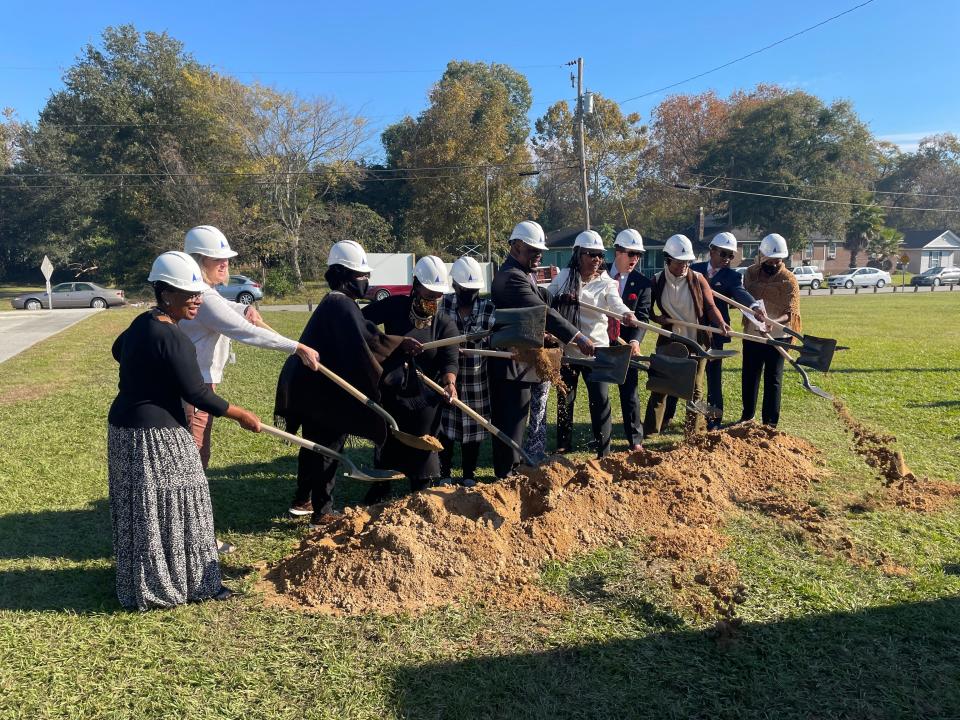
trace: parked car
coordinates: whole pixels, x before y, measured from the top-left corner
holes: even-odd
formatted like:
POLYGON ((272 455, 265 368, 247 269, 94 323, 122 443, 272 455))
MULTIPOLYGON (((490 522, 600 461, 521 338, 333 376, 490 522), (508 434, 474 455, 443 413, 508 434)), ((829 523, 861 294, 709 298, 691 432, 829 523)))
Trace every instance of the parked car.
POLYGON ((216 286, 216 289, 222 297, 247 305, 251 304, 255 301, 260 301, 263 297, 261 285, 246 276, 240 275, 230 275, 228 284, 216 286))
POLYGON ((816 291, 824 282, 824 276, 816 267, 810 266, 800 266, 792 268, 792 271, 795 275, 798 283, 800 287, 809 286, 816 291))
POLYGON ((406 285, 370 285, 364 297, 371 302, 382 300, 393 295, 409 295, 413 288, 411 283, 406 285))
POLYGON ((880 288, 891 282, 891 277, 888 272, 875 268, 865 267, 860 268, 850 268, 847 273, 831 276, 828 282, 830 287, 835 288, 845 288, 850 289, 856 286, 868 287, 873 286, 880 288))
MULTIPOLYGON (((106 288, 90 282, 69 282, 57 284, 51 288, 54 309, 69 308, 106 308, 125 304, 124 292, 118 289, 106 288)), ((16 309, 38 310, 42 308, 50 308, 50 299, 45 290, 39 290, 21 294, 11 299, 12 306, 16 309)))
POLYGON ((930 285, 936 286, 943 285, 951 285, 960 283, 960 267, 933 267, 911 278, 910 284, 915 286, 930 285))

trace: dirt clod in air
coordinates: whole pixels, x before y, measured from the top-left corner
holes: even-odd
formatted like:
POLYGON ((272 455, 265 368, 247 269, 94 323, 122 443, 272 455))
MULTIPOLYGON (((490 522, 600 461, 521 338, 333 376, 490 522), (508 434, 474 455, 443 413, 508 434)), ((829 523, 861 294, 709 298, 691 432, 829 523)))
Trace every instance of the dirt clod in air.
POLYGON ((515 348, 513 352, 515 359, 519 362, 532 366, 533 370, 542 381, 549 381, 561 392, 566 393, 568 389, 560 374, 560 369, 562 354, 562 348, 515 348))
POLYGON ((835 399, 834 407, 841 421, 852 434, 855 450, 869 466, 875 468, 885 484, 880 493, 872 493, 850 506, 851 511, 859 512, 894 507, 920 512, 930 512, 943 508, 960 495, 960 485, 918 477, 908 468, 902 453, 896 446, 897 441, 895 436, 874 431, 857 421, 841 401, 835 399))
POLYGON ((615 545, 636 537, 648 540, 642 555, 651 568, 662 568, 677 592, 698 614, 723 621, 722 635, 729 635, 736 627, 735 608, 746 596, 735 565, 718 557, 726 542, 720 529, 731 511, 743 507, 776 517, 788 517, 803 532, 813 533, 822 514, 805 499, 821 473, 815 465, 816 450, 804 441, 752 423, 706 434, 673 449, 619 454, 579 464, 560 457, 514 478, 473 488, 443 487, 430 489, 387 504, 363 509, 348 508, 343 516, 304 539, 296 552, 276 564, 266 575, 267 602, 334 614, 417 612, 470 597, 499 606, 559 608, 565 603, 541 589, 538 579, 543 564, 597 547, 615 545))

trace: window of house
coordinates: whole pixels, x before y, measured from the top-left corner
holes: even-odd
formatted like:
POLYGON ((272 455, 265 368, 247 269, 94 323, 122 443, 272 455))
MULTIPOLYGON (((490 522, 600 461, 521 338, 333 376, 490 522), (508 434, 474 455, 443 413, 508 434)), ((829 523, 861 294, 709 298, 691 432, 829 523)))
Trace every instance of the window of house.
POLYGON ((829 242, 827 250, 827 254, 829 259, 835 259, 837 252, 837 242, 829 242))
POLYGON ((741 247, 742 254, 745 259, 751 259, 755 258, 759 247, 759 243, 743 243, 741 247))
POLYGON ((809 242, 805 247, 803 256, 805 260, 812 260, 814 253, 814 242, 809 242))

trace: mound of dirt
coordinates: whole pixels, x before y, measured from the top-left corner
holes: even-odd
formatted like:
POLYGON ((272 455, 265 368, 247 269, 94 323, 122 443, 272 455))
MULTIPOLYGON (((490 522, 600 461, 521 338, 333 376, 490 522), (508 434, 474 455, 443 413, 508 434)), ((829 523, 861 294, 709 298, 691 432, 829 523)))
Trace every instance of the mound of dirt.
POLYGON ((835 399, 834 407, 841 421, 852 434, 856 451, 869 466, 875 468, 884 481, 884 489, 878 494, 872 494, 855 504, 856 509, 879 509, 889 507, 897 507, 918 512, 930 512, 943 508, 960 495, 960 486, 946 482, 917 477, 908 467, 902 453, 896 446, 897 440, 895 436, 874 431, 857 421, 841 401, 835 399))
POLYGON ((471 489, 444 487, 427 490, 385 505, 346 510, 344 516, 305 539, 295 553, 279 562, 266 575, 267 602, 336 614, 418 612, 469 596, 507 607, 560 606, 560 600, 541 592, 536 581, 543 563, 599 546, 613 545, 638 536, 649 539, 645 554, 648 562, 664 561, 676 588, 688 594, 695 609, 731 620, 744 592, 735 567, 715 558, 726 542, 719 530, 731 508, 742 507, 793 520, 801 527, 816 528, 820 512, 804 499, 820 474, 815 464, 816 450, 804 441, 752 423, 701 435, 683 445, 662 452, 642 451, 576 464, 560 457, 515 478, 471 489))

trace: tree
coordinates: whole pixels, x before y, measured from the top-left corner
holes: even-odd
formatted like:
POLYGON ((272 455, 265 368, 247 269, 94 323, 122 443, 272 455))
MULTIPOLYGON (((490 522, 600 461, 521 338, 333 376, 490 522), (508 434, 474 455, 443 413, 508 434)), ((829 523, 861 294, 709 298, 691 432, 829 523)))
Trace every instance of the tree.
MULTIPOLYGON (((867 249, 870 244, 877 241, 884 227, 884 216, 883 209, 874 204, 864 204, 855 208, 846 224, 845 237, 845 247, 850 253, 849 267, 853 268, 857 267, 856 259, 859 253, 867 249)), ((861 195, 856 198, 862 202, 869 198, 861 195)))
POLYGON ((304 286, 300 260, 302 232, 305 224, 323 203, 324 199, 340 185, 357 176, 356 165, 350 160, 366 137, 366 121, 359 116, 351 113, 331 99, 323 98, 302 99, 291 93, 285 93, 256 84, 249 89, 245 100, 253 110, 252 120, 242 129, 246 148, 261 176, 260 185, 274 221, 288 251, 297 288, 304 286))
MULTIPOLYGON (((647 128, 640 124, 640 116, 636 113, 624 115, 616 102, 593 93, 593 112, 584 116, 584 140, 587 169, 588 194, 593 224, 600 225, 607 222, 622 228, 627 222, 623 203, 634 189, 647 139, 647 128)), ((537 158, 544 164, 536 189, 543 203, 542 219, 546 227, 581 225, 583 216, 578 144, 576 140, 576 117, 565 100, 554 104, 535 123, 535 133, 531 141, 537 158)))
POLYGON ((952 134, 942 134, 923 138, 916 152, 896 154, 890 162, 891 169, 877 184, 877 189, 895 194, 883 197, 888 208, 887 216, 889 225, 902 230, 913 229, 943 229, 953 222, 957 215, 936 211, 940 209, 952 209, 957 207, 957 199, 960 195, 960 138, 952 134), (909 208, 933 208, 929 211, 913 210, 909 208))
POLYGON ((518 173, 530 169, 530 155, 526 144, 529 128, 530 88, 524 76, 505 65, 450 61, 443 75, 429 93, 430 105, 416 119, 408 117, 389 127, 381 135, 392 177, 406 178, 405 186, 397 189, 406 195, 408 205, 400 213, 403 222, 398 229, 402 243, 423 243, 450 258, 458 255, 460 244, 483 244, 486 236, 485 180, 489 178, 491 234, 501 243, 517 220, 534 215, 535 201, 529 182, 518 173))
POLYGON ((826 106, 817 98, 800 91, 779 97, 747 103, 733 111, 729 120, 730 127, 721 138, 709 142, 698 170, 705 175, 740 179, 715 182, 718 200, 733 207, 735 221, 768 232, 778 232, 785 236, 793 249, 802 248, 811 232, 840 236, 850 214, 849 206, 831 203, 839 197, 863 189, 872 178, 873 145, 870 133, 846 101, 826 106))
POLYGON ((888 264, 891 268, 896 266, 896 262, 889 261, 889 259, 897 254, 903 239, 903 233, 891 227, 884 227, 867 243, 866 250, 871 256, 876 258, 883 264, 888 264))

